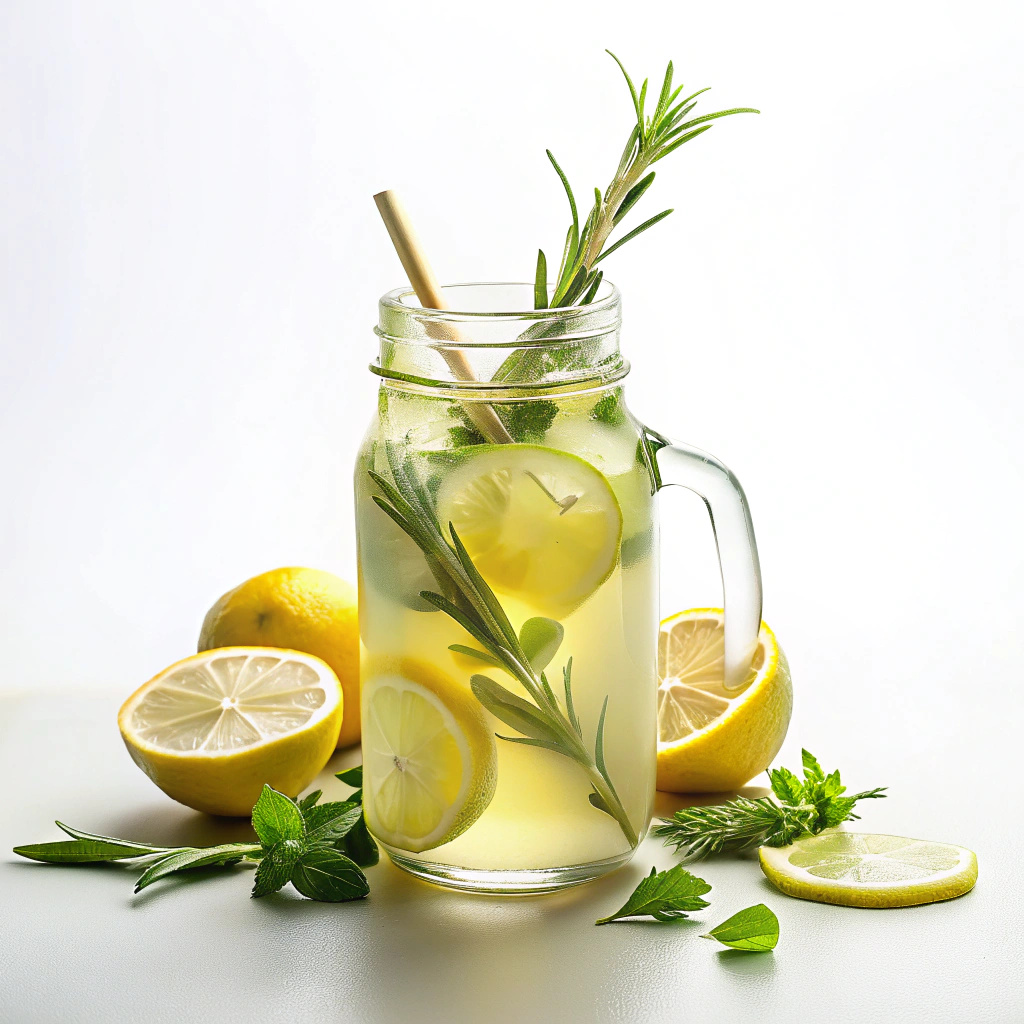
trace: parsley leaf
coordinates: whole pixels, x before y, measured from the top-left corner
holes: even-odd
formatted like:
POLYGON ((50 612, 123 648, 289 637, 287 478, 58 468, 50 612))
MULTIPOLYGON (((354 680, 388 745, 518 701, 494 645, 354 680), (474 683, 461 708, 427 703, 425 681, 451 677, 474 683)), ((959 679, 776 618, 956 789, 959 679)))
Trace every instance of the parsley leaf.
POLYGON ((623 907, 613 914, 594 922, 599 925, 630 917, 650 916, 661 923, 686 918, 687 912, 699 910, 710 905, 700 897, 712 888, 707 882, 677 865, 665 871, 658 872, 652 867, 650 875, 643 879, 623 907))

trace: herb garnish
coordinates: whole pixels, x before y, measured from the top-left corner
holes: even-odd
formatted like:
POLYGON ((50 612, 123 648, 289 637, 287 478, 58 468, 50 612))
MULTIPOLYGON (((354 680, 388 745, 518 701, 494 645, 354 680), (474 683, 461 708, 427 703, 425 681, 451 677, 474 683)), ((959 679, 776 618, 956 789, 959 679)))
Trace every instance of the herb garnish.
POLYGON ((680 920, 687 916, 687 912, 699 910, 709 906, 708 902, 700 897, 711 891, 711 886, 704 880, 692 874, 680 865, 676 865, 666 871, 658 872, 652 867, 650 874, 641 881, 625 904, 614 914, 596 921, 597 926, 632 917, 649 916, 660 922, 680 920))
POLYGON ((679 101, 682 85, 673 89, 673 63, 669 62, 653 112, 648 115, 645 109, 648 87, 646 78, 638 91, 619 58, 607 51, 617 63, 629 88, 636 118, 612 181, 603 193, 596 188, 594 204, 581 229, 575 197, 565 174, 549 149, 546 154, 564 186, 573 219, 567 233, 553 294, 549 297, 547 291, 547 261, 543 250, 538 251, 535 278, 535 309, 561 307, 590 303, 598 292, 603 272, 595 266, 614 251, 673 212, 667 209, 651 217, 605 248, 610 235, 655 180, 655 172, 648 169, 656 162, 709 129, 714 119, 740 113, 760 113, 752 108, 732 108, 685 120, 695 106, 698 97, 709 89, 701 89, 679 101))
POLYGON ((740 911, 702 937, 715 940, 734 949, 754 952, 769 951, 776 947, 779 937, 779 923, 775 914, 765 904, 759 904, 740 911))
POLYGON ((763 845, 775 847, 784 846, 805 835, 816 835, 847 820, 860 818, 852 811, 858 800, 884 797, 885 786, 843 797, 847 787, 842 785, 838 770, 826 775, 813 755, 803 749, 802 754, 804 781, 784 767, 767 772, 775 799, 768 797, 753 799, 740 797, 721 805, 681 809, 653 829, 652 834, 663 837, 667 845, 673 845, 689 858, 699 858, 725 851, 737 851, 763 845))
POLYGON ((521 735, 498 737, 504 741, 541 747, 570 758, 585 771, 591 786, 590 803, 615 818, 631 847, 637 846, 638 836, 611 781, 604 758, 604 729, 608 700, 606 696, 597 727, 593 753, 585 745, 581 724, 574 709, 571 686, 572 657, 568 658, 562 670, 564 699, 557 697, 544 671, 559 649, 565 631, 560 623, 548 617, 532 617, 517 634, 499 601, 474 564, 452 524, 448 524, 451 541, 442 532, 427 488, 422 484, 411 458, 399 459, 392 444, 385 445, 394 484, 372 471, 368 472, 381 493, 372 499, 420 547, 442 593, 422 591, 420 596, 458 622, 483 649, 456 644, 450 648, 508 673, 520 683, 532 700, 526 700, 486 675, 478 674, 471 677, 471 690, 489 712, 521 735))
POLYGON ((259 843, 232 843, 209 847, 158 847, 83 832, 59 822, 55 822, 73 840, 16 847, 13 852, 26 858, 50 863, 71 864, 111 862, 146 866, 134 886, 137 893, 162 877, 200 867, 230 867, 244 860, 258 862, 251 896, 260 897, 281 889, 289 880, 302 895, 318 901, 342 902, 366 897, 370 887, 361 869, 378 863, 378 848, 365 826, 362 813, 361 766, 338 773, 336 778, 358 789, 346 800, 320 804, 321 790, 295 801, 266 785, 253 809, 252 822, 259 843))

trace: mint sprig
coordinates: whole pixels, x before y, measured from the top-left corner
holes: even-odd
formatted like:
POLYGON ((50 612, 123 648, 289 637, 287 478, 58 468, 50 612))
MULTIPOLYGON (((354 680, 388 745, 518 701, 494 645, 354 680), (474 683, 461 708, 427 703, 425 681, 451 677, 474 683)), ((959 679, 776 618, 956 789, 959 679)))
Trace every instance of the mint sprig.
POLYGON ((258 843, 231 843, 208 847, 160 847, 84 832, 57 821, 58 825, 72 840, 15 847, 13 852, 29 859, 56 864, 121 863, 145 867, 135 886, 136 893, 167 876, 199 868, 230 867, 244 861, 258 861, 252 895, 258 898, 279 890, 290 882, 302 895, 320 901, 341 902, 366 897, 370 888, 362 870, 379 862, 379 850, 366 827, 362 812, 361 766, 338 773, 338 779, 357 790, 346 800, 320 804, 320 789, 297 801, 265 785, 253 809, 252 822, 258 843))
POLYGON ((807 751, 802 750, 803 781, 785 767, 767 772, 774 797, 753 798, 739 797, 720 805, 682 809, 653 829, 652 833, 690 858, 697 859, 722 852, 743 850, 759 846, 782 847, 805 835, 816 835, 847 820, 860 818, 853 810, 859 800, 885 797, 885 786, 848 795, 837 770, 826 775, 815 757, 807 751))
POLYGON ((705 908, 710 904, 700 897, 711 891, 712 886, 679 865, 659 873, 652 867, 650 875, 644 878, 624 905, 615 913, 596 921, 597 926, 629 918, 649 916, 660 922, 676 921, 685 918, 689 912, 705 908))

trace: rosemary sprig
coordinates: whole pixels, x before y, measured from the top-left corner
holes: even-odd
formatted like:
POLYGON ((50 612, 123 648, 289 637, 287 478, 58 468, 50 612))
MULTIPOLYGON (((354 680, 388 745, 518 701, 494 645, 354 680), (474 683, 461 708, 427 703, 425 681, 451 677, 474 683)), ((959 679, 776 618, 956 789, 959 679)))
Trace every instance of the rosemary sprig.
POLYGON ((653 112, 645 112, 649 82, 646 78, 638 91, 621 61, 610 51, 606 51, 618 64, 629 88, 636 118, 612 181, 603 193, 596 188, 594 203, 581 228, 576 200, 566 175, 550 150, 545 151, 567 194, 572 220, 567 232, 554 290, 549 298, 547 291, 547 258, 539 249, 535 275, 535 309, 561 307, 592 302, 604 274, 596 265, 618 248, 667 217, 673 210, 667 209, 647 219, 605 249, 613 231, 647 191, 655 179, 652 165, 712 127, 712 120, 740 113, 760 113, 752 108, 732 108, 687 119, 706 88, 679 99, 684 86, 673 87, 674 67, 669 61, 653 112))
POLYGON ((421 597, 449 615, 468 632, 480 647, 453 644, 450 648, 510 674, 530 696, 528 701, 483 673, 471 677, 471 690, 489 712, 520 735, 498 735, 501 740, 549 749, 578 763, 591 785, 590 803, 615 818, 631 847, 637 844, 638 836, 611 781, 604 756, 604 731, 608 700, 606 696, 599 719, 593 752, 585 744, 582 727, 574 707, 571 684, 572 658, 568 658, 562 670, 562 698, 552 688, 545 671, 560 647, 564 633, 561 623, 543 616, 528 619, 517 633, 494 593, 478 571, 452 524, 448 524, 451 541, 443 534, 429 496, 410 458, 399 459, 392 445, 385 446, 394 484, 373 471, 368 472, 380 492, 372 499, 421 549, 442 593, 423 591, 421 597))
POLYGON ((803 749, 802 754, 804 781, 785 768, 767 771, 775 799, 740 797, 721 805, 688 808, 676 812, 672 819, 666 819, 652 831, 689 858, 698 859, 725 851, 737 851, 759 846, 784 846, 805 835, 815 835, 846 820, 860 818, 852 811, 858 800, 884 797, 885 786, 847 796, 838 770, 826 775, 813 755, 803 749))

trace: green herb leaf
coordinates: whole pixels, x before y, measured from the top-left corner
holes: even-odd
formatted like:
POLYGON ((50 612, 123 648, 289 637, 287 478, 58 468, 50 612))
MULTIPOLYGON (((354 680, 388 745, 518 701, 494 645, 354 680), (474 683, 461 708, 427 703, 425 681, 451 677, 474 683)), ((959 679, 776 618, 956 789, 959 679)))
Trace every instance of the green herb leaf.
POLYGON ((777 945, 779 936, 779 923, 775 914, 765 904, 759 904, 740 911, 702 937, 713 939, 734 949, 752 951, 770 951, 777 945))
POLYGON ((625 414, 620 405, 619 392, 611 392, 598 401, 590 413, 590 418, 611 425, 618 425, 625 420, 625 414))
POLYGON ((501 721, 515 729, 525 736, 557 745, 560 739, 544 714, 538 707, 525 700, 486 676, 474 674, 470 681, 472 691, 485 708, 501 721))
POLYGON ((380 856, 378 847, 368 830, 364 819, 360 819, 346 835, 333 843, 334 847, 346 855, 362 868, 371 867, 377 864, 380 856))
POLYGON ((269 848, 279 842, 286 840, 301 840, 306 832, 302 814, 293 801, 265 784, 252 813, 252 825, 264 848, 269 848))
POLYGON ((677 865, 660 873, 653 867, 650 875, 643 879, 629 899, 617 912, 594 923, 600 925, 631 917, 650 916, 661 923, 686 918, 688 912, 699 910, 710 904, 701 898, 713 888, 704 880, 693 875, 681 866, 677 865))
POLYGON ((327 842, 342 838, 362 819, 363 811, 361 803, 354 801, 333 802, 314 808, 314 812, 306 820, 306 838, 309 843, 327 842))
POLYGON ((247 854, 260 849, 254 844, 226 844, 218 847, 202 848, 183 848, 172 853, 151 865, 137 880, 135 887, 136 894, 162 877, 182 871, 204 867, 221 866, 230 866, 238 863, 247 854))
POLYGON ((345 902, 365 897, 370 890, 365 876, 358 866, 347 856, 328 846, 315 846, 305 850, 294 865, 291 876, 292 883, 301 894, 311 899, 326 902, 345 902))
POLYGON ((159 851, 111 841, 85 840, 72 840, 22 846, 12 849, 15 854, 30 859, 43 862, 71 864, 76 863, 95 863, 128 860, 150 855, 159 851))
POLYGON ((561 645, 564 635, 564 627, 558 622, 550 618, 538 616, 526 620, 521 628, 519 636, 520 644, 532 668, 537 672, 542 672, 552 660, 561 645))
POLYGON ((322 790, 316 790, 300 800, 295 801, 300 811, 305 816, 306 811, 316 805, 322 795, 322 790))
POLYGON ((454 652, 469 656, 495 667, 503 667, 500 660, 489 654, 461 644, 451 644, 448 649, 454 652))
POLYGON ((546 258, 543 250, 538 249, 538 254, 535 275, 535 309, 542 309, 547 308, 548 303, 547 280, 547 267, 546 258))
POLYGON ((293 840, 285 840, 270 847, 257 867, 251 897, 258 898, 280 890, 290 879, 295 866, 304 848, 301 842, 293 840))

